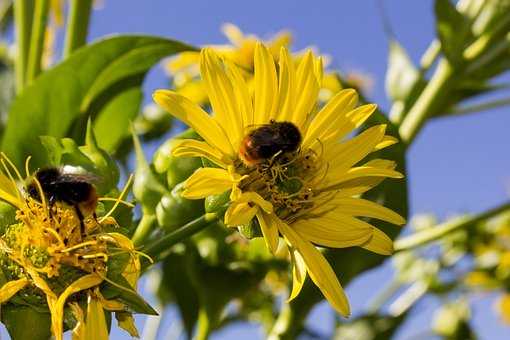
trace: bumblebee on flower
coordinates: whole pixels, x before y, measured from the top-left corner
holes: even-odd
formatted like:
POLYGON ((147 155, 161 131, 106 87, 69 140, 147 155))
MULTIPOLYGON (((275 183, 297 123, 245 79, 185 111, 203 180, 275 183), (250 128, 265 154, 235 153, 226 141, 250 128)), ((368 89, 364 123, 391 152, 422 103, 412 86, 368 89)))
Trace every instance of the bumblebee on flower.
POLYGON ((175 156, 207 158, 214 165, 198 169, 185 183, 183 197, 190 199, 198 199, 230 191, 230 203, 224 218, 225 225, 232 227, 254 224, 259 227, 269 249, 274 254, 283 243, 287 245, 293 265, 293 286, 290 299, 295 298, 301 289, 307 273, 335 309, 346 317, 350 312, 348 301, 340 284, 332 269, 316 246, 336 248, 359 246, 380 254, 391 254, 392 242, 381 230, 357 217, 369 217, 401 225, 405 223, 403 218, 391 210, 359 197, 387 177, 402 178, 393 161, 377 159, 358 165, 367 155, 398 142, 395 138, 385 135, 386 125, 373 126, 351 139, 345 139, 352 131, 361 126, 377 108, 374 104, 357 106, 357 93, 349 88, 339 92, 319 109, 317 104, 323 76, 323 62, 308 50, 297 66, 292 60, 289 52, 285 47, 281 47, 277 68, 270 50, 261 43, 256 43, 254 54, 254 91, 250 91, 239 67, 227 58, 222 58, 209 48, 203 49, 200 55, 200 71, 212 109, 211 116, 183 95, 169 90, 157 90, 154 95, 155 101, 173 115, 191 127, 202 137, 203 141, 183 140, 174 151, 175 156))
POLYGON ((22 178, 17 168, 2 154, 1 163, 5 172, 0 173, 0 198, 14 206, 16 210, 16 222, 6 227, 4 234, 0 238, 0 268, 7 281, 0 288, 0 303, 10 302, 17 294, 20 299, 28 297, 42 308, 48 308, 51 315, 51 333, 57 340, 63 338, 64 326, 64 311, 69 310, 74 317, 73 332, 73 339, 89 339, 93 334, 96 339, 108 339, 108 329, 103 310, 114 311, 121 327, 127 330, 133 337, 137 335, 131 308, 113 296, 103 297, 102 288, 104 283, 135 293, 136 283, 140 274, 139 252, 135 250, 130 239, 118 232, 106 232, 106 228, 117 223, 111 215, 119 203, 129 204, 121 201, 127 190, 127 186, 116 201, 111 210, 102 216, 96 217, 95 210, 97 199, 94 187, 82 177, 72 182, 70 175, 58 174, 56 169, 43 170, 32 176, 26 165, 26 179, 22 178), (112 262, 121 254, 126 256, 125 262, 119 269, 124 282, 115 282, 110 278, 114 274, 110 269, 112 262), (43 182, 46 173, 65 178, 60 182, 43 182), (56 183, 60 186, 67 185, 65 196, 61 193, 47 191, 53 186, 56 191, 56 183), (80 199, 87 203, 88 211, 79 208, 80 199), (88 191, 78 192, 76 185, 82 189, 88 187, 88 191), (19 183, 25 183, 25 188, 19 188, 19 183))

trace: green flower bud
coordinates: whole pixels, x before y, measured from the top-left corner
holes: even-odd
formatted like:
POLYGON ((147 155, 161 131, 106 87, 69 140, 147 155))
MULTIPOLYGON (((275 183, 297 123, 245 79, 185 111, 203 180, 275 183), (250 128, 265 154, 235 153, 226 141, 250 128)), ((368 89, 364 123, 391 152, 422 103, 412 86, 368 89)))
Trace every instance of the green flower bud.
POLYGON ((149 104, 142 109, 141 115, 138 116, 134 122, 133 126, 136 134, 145 136, 143 137, 151 139, 159 137, 171 129, 173 120, 171 116, 157 105, 153 104, 149 104))
POLYGON ((180 196, 183 189, 183 183, 176 186, 170 194, 163 195, 156 208, 156 215, 159 225, 166 230, 172 230, 185 224, 200 216, 204 213, 203 202, 200 200, 189 200, 180 196))
POLYGON ((140 202, 145 213, 154 213, 157 205, 163 195, 167 195, 168 191, 160 181, 157 176, 149 165, 145 157, 142 147, 138 138, 134 133, 133 138, 136 157, 136 167, 133 188, 134 197, 140 202))

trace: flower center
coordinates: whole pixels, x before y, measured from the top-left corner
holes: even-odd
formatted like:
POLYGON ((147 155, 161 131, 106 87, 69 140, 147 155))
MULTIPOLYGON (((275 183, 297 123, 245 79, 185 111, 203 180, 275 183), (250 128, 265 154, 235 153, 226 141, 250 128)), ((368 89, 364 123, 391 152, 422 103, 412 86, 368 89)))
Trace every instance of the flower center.
POLYGON ((237 171, 243 175, 249 175, 240 184, 240 189, 244 192, 255 192, 272 204, 275 212, 280 219, 290 222, 294 220, 313 207, 314 197, 314 193, 311 183, 317 176, 320 171, 321 165, 321 161, 320 156, 314 150, 298 150, 293 152, 279 153, 273 157, 265 160, 252 166, 246 166, 244 163, 238 162, 237 171))

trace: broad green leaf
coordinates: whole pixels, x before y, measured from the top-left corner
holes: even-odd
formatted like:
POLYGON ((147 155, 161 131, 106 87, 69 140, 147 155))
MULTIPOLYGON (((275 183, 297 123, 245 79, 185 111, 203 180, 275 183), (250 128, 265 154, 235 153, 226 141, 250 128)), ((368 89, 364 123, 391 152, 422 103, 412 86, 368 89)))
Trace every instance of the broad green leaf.
POLYGON ((27 339, 36 340, 46 340, 50 338, 50 313, 40 313, 27 306, 15 305, 9 303, 2 306, 2 322, 6 327, 12 340, 23 340, 27 339))
POLYGON ((111 152, 115 151, 124 138, 129 136, 129 124, 137 116, 142 98, 142 93, 139 87, 133 87, 117 95, 113 98, 105 106, 95 119, 93 124, 95 133, 98 141, 99 146, 107 151, 111 152))
MULTIPOLYGON (((106 104, 125 90, 140 84, 146 72, 163 57, 187 50, 191 51, 192 47, 176 41, 150 36, 114 36, 102 40, 80 49, 65 61, 40 76, 16 98, 10 109, 7 126, 3 137, 2 148, 13 160, 17 166, 21 166, 26 156, 33 155, 34 166, 44 165, 47 160, 37 137, 43 135, 58 137, 69 136, 72 126, 79 119, 83 122, 90 116, 102 111, 106 104), (133 79, 138 80, 137 84, 133 84, 133 79)), ((127 121, 132 118, 132 111, 126 110, 113 116, 120 118, 127 121)), ((115 121, 112 125, 118 124, 122 126, 125 122, 115 121)), ((109 141, 109 145, 116 145, 116 142, 109 141)), ((109 109, 106 115, 113 115, 109 109)))
POLYGON ((441 49, 445 56, 454 67, 460 62, 463 51, 470 38, 470 25, 468 21, 455 7, 449 0, 435 0, 436 29, 441 45, 441 49))

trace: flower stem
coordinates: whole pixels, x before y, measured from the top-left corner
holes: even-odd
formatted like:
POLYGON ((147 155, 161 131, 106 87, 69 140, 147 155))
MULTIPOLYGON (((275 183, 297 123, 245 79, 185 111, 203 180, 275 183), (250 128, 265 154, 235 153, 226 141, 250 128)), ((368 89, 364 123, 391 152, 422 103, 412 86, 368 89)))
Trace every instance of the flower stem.
POLYGON ((199 313, 198 321, 198 325, 195 337, 196 340, 207 340, 210 334, 211 330, 211 324, 208 316, 206 310, 202 308, 199 313))
POLYGON ((135 246, 141 246, 150 234, 154 227, 156 223, 156 216, 144 213, 133 235, 132 240, 135 246))
POLYGON ((143 249, 144 253, 152 257, 156 257, 164 251, 176 244, 195 234, 199 232, 214 222, 217 221, 220 215, 217 213, 207 213, 192 221, 173 232, 164 236, 159 239, 148 245, 143 249))
POLYGON ((26 79, 26 71, 28 60, 32 23, 34 4, 34 0, 15 0, 14 7, 17 53, 17 57, 15 62, 16 78, 16 90, 18 94, 23 90, 26 79))
POLYGON ((427 118, 434 114, 437 110, 441 108, 445 98, 447 98, 448 90, 452 85, 451 79, 453 75, 453 69, 446 59, 442 59, 439 63, 435 72, 428 84, 408 113, 400 126, 399 131, 403 141, 407 144, 411 144, 427 118))
POLYGON ((92 0, 70 0, 70 8, 68 16, 67 28, 63 56, 65 60, 74 51, 85 44, 87 38, 90 15, 92 7, 92 0))
POLYGON ((510 211, 510 202, 506 202, 485 212, 471 217, 463 217, 444 223, 433 228, 428 229, 403 238, 395 242, 395 252, 407 250, 419 247, 430 243, 441 238, 450 233, 461 229, 473 226, 480 222, 498 215, 499 214, 506 211, 510 211))
POLYGON ((28 56, 27 83, 28 84, 37 77, 41 70, 41 60, 43 52, 45 35, 48 16, 49 6, 50 0, 38 0, 35 4, 35 8, 33 26, 30 44, 30 52, 28 56))

